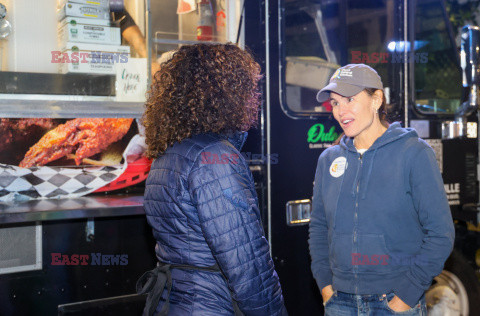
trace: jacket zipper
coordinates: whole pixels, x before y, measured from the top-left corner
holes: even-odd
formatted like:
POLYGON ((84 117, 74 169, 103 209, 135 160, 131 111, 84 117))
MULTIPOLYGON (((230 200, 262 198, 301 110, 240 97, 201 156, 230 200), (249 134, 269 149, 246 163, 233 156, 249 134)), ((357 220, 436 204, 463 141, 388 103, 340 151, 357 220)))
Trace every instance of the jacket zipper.
MULTIPOLYGON (((357 235, 358 217, 358 207, 359 185, 361 176, 357 179, 356 190, 355 206, 354 215, 354 222, 353 239, 354 249, 355 253, 358 253, 357 235)), ((354 273, 355 283, 354 281, 355 287, 355 294, 359 293, 358 292, 358 266, 354 264, 354 273)), ((359 153, 359 162, 360 160, 359 171, 361 175, 361 170, 363 162, 363 155, 359 153)))

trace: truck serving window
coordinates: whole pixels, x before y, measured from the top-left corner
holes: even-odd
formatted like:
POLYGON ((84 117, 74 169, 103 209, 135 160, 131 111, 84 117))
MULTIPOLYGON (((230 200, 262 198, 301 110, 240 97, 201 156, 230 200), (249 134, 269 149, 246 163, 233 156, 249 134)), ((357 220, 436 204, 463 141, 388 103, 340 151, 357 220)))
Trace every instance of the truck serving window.
MULTIPOLYGON (((455 0, 444 1, 440 0, 433 1, 416 1, 414 25, 415 40, 409 62, 414 62, 414 70, 415 103, 418 110, 424 113, 453 114, 460 104, 462 96, 462 83, 460 63, 457 46, 460 46, 460 31, 464 21, 460 21, 465 14, 459 1, 455 0)), ((399 48, 393 43, 390 48, 394 50, 399 48)))
POLYGON ((387 46, 394 37, 394 27, 396 23, 394 12, 394 0, 319 0, 315 1, 303 0, 286 0, 284 4, 284 9, 279 11, 283 14, 281 21, 281 46, 282 58, 280 58, 281 98, 282 107, 288 115, 296 117, 329 116, 331 108, 329 102, 321 104, 316 101, 316 92, 327 84, 334 71, 339 67, 351 63, 365 63, 376 69, 382 78, 388 94, 391 89, 391 80, 396 80, 388 74, 393 70, 389 65, 390 57, 387 46))

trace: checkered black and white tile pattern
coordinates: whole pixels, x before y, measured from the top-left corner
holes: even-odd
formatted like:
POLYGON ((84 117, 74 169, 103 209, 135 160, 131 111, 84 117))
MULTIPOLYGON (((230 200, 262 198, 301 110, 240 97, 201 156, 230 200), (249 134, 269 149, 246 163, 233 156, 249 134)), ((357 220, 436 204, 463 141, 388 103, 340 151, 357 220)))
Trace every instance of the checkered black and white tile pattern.
POLYGON ((109 183, 122 174, 126 166, 104 167, 73 168, 53 167, 43 167, 21 168, 14 166, 0 164, 0 201, 6 201, 45 198, 78 197, 89 193, 109 183))
POLYGON ((121 175, 127 168, 128 164, 142 156, 146 149, 145 140, 143 136, 135 135, 130 141, 123 154, 125 164, 116 166, 92 167, 53 167, 49 166, 26 168, 22 168, 10 165, 0 164, 0 202, 17 201, 33 199, 62 198, 73 198, 82 196, 92 192, 102 187, 111 182, 121 175))

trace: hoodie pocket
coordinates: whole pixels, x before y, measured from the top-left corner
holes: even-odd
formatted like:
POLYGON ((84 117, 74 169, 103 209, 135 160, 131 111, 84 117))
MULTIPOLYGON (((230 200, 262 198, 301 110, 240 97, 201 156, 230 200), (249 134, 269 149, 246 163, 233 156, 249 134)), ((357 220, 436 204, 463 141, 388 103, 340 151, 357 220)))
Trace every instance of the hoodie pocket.
POLYGON ((352 253, 352 265, 358 266, 359 273, 386 274, 390 273, 392 270, 392 266, 390 263, 390 257, 389 252, 386 246, 385 240, 383 235, 373 234, 358 234, 358 252, 352 253))
POLYGON ((332 269, 341 272, 352 272, 352 259, 351 255, 352 251, 353 238, 351 234, 343 234, 335 233, 332 237, 331 245, 329 251, 329 255, 332 269))

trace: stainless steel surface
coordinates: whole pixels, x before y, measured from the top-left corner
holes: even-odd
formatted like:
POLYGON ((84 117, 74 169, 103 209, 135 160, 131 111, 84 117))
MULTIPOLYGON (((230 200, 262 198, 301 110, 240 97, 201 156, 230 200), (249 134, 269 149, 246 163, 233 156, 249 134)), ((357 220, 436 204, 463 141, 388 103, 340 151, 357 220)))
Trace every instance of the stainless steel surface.
POLYGON ((28 94, 0 94, 0 113, 3 118, 32 117, 59 118, 99 117, 118 117, 139 118, 143 114, 144 108, 144 103, 140 102, 118 102, 112 97, 69 95, 50 95, 28 94))
POLYGON ((464 126, 463 120, 459 121, 448 121, 442 122, 442 139, 451 139, 459 137, 465 136, 464 131, 466 126, 464 126))
POLYGON ((140 215, 144 214, 143 203, 143 196, 139 195, 127 195, 123 196, 99 196, 85 197, 70 199, 54 199, 32 200, 21 202, 0 203, 0 224, 21 223, 27 222, 74 219, 81 218, 111 217, 118 216, 140 215))
POLYGON ((58 315, 67 315, 76 314, 76 315, 90 313, 99 310, 99 306, 106 310, 111 311, 113 306, 118 304, 134 302, 140 302, 144 306, 146 297, 145 295, 131 294, 127 295, 111 297, 106 298, 89 300, 58 305, 58 315))
MULTIPOLYGON (((480 128, 480 115, 478 115, 479 101, 480 67, 480 27, 467 25, 462 28, 461 37, 461 49, 460 54, 462 73, 462 81, 463 87, 469 88, 468 98, 457 110, 455 114, 455 120, 462 123, 463 131, 463 135, 467 135, 467 117, 475 111, 477 111, 478 125, 480 128)), ((480 180, 480 164, 477 164, 477 180, 480 180)), ((480 155, 480 143, 479 141, 477 151, 480 155)), ((480 193, 480 186, 479 188, 479 195, 480 193)))
POLYGON ((462 123, 462 136, 467 133, 467 117, 477 109, 478 105, 478 95, 479 91, 478 87, 479 81, 479 52, 478 50, 480 42, 480 31, 478 27, 466 25, 462 28, 461 37, 461 49, 460 54, 462 73, 462 81, 463 87, 469 87, 468 98, 465 102, 464 101, 455 113, 455 120, 462 123))
POLYGON ((464 87, 470 87, 476 84, 480 84, 480 63, 479 65, 480 57, 480 28, 477 26, 467 25, 462 28, 461 33, 461 49, 460 54, 462 73, 462 82, 464 87))
POLYGON ((147 59, 147 67, 148 79, 147 83, 148 87, 150 87, 153 74, 151 73, 152 71, 152 31, 151 8, 150 3, 151 5, 150 0, 144 0, 145 10, 146 27, 145 34, 146 41, 147 59))
POLYGON ((286 220, 288 226, 293 226, 308 225, 310 221, 310 218, 312 210, 312 201, 309 199, 304 199, 302 200, 298 200, 288 201, 286 204, 286 220))
POLYGON ((42 234, 43 229, 41 224, 37 222, 29 225, 24 225, 4 227, 0 227, 0 275, 14 273, 37 270, 42 270, 42 257, 43 259, 42 247, 43 243, 42 234))

